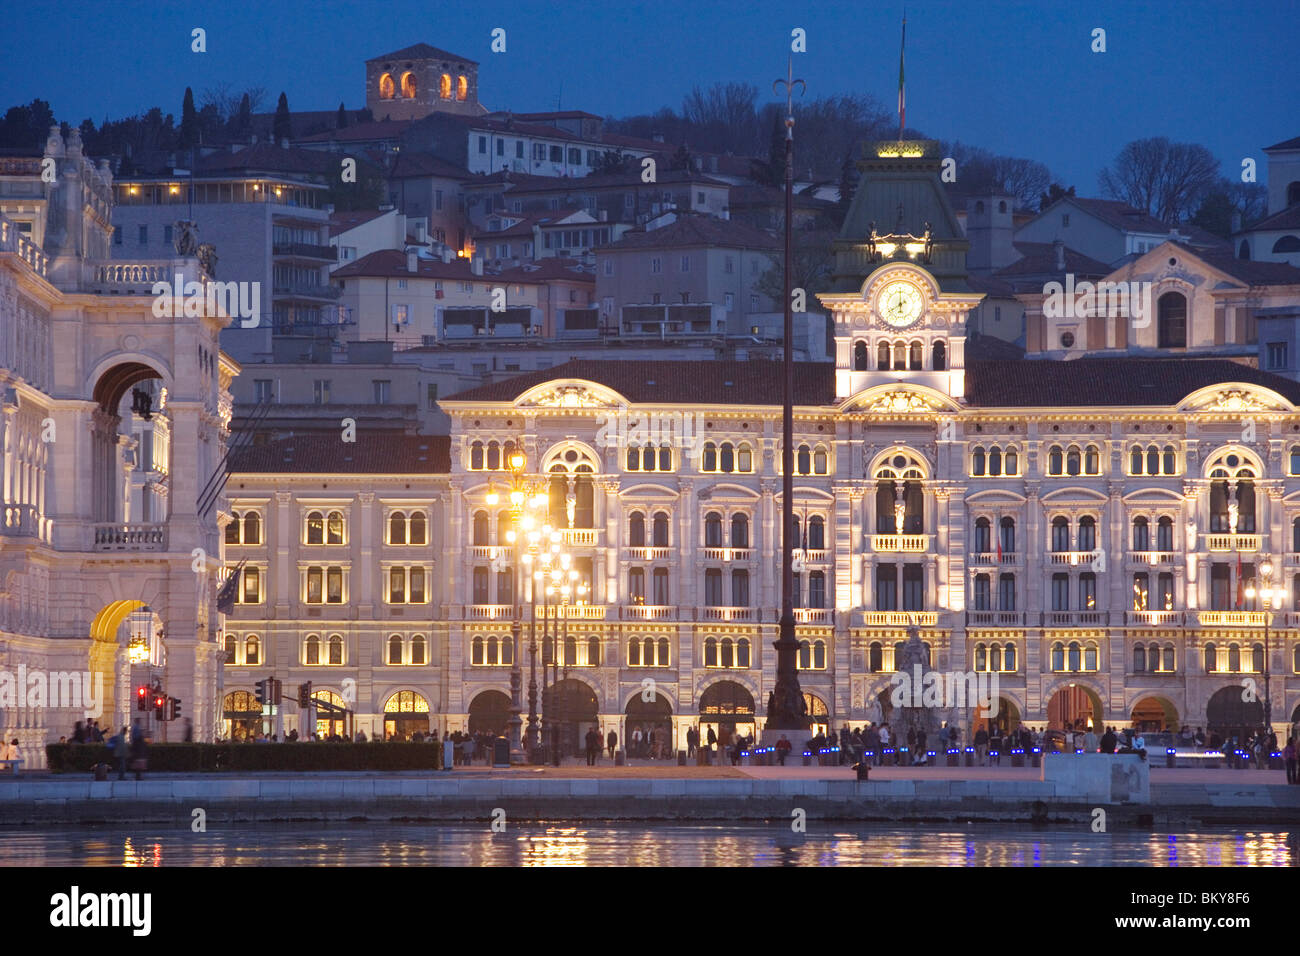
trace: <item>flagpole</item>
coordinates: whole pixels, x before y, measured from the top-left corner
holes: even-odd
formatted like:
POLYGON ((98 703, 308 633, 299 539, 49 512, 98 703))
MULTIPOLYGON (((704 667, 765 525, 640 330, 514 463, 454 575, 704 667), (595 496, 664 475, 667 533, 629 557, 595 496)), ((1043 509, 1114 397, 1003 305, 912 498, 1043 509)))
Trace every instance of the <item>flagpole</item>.
POLYGON ((900 46, 900 65, 898 107, 900 125, 899 126, 899 141, 903 141, 905 122, 905 96, 904 73, 904 61, 906 16, 904 7, 902 26, 902 36, 900 46))

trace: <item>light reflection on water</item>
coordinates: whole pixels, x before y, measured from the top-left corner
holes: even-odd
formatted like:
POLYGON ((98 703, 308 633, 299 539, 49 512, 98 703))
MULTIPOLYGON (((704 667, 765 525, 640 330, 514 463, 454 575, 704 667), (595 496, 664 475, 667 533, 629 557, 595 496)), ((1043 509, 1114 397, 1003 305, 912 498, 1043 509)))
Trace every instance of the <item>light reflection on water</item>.
POLYGON ((762 826, 621 826, 521 825, 493 835, 486 825, 372 825, 362 824, 213 827, 203 834, 183 829, 127 827, 7 831, 0 834, 0 866, 72 865, 121 867, 290 865, 463 866, 860 866, 1030 867, 1049 866, 1288 866, 1300 863, 1300 830, 1236 831, 1225 827, 1178 833, 1131 831, 1092 833, 1086 828, 1003 826, 996 825, 888 827, 810 824, 807 834, 792 834, 786 822, 762 826))

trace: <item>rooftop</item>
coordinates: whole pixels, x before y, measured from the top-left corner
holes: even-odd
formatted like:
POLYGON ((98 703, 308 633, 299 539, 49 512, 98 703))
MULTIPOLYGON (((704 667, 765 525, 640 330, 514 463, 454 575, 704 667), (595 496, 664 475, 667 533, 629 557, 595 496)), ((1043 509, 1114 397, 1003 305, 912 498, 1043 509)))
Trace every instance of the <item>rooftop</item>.
POLYGON ((361 474, 394 475, 444 474, 450 472, 450 440, 448 436, 427 436, 387 433, 383 435, 358 434, 356 443, 343 442, 336 433, 293 436, 263 445, 250 446, 232 454, 230 470, 238 474, 304 473, 326 475, 354 475, 361 474))

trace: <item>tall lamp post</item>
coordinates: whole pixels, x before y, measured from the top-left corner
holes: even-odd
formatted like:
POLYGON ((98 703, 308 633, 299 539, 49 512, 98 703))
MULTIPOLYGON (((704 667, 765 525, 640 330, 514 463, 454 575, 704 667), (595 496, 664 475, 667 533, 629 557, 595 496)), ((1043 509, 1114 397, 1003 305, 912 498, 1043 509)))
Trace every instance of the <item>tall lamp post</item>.
POLYGON ((765 730, 806 730, 808 726, 797 670, 797 646, 792 596, 794 567, 793 550, 793 483, 794 461, 793 434, 793 324, 791 299, 793 188, 793 126, 792 95, 795 88, 806 88, 803 80, 793 78, 791 61, 786 79, 774 82, 774 90, 784 89, 787 105, 785 153, 784 302, 782 468, 783 473, 782 570, 782 607, 779 622, 779 636, 774 645, 777 655, 776 677, 768 708, 765 730))
POLYGON ((1270 627, 1271 611, 1275 600, 1279 605, 1286 590, 1282 587, 1273 587, 1271 581, 1274 568, 1270 559, 1264 558, 1258 569, 1260 585, 1257 589, 1254 585, 1247 587, 1245 593, 1252 600, 1258 596, 1261 601, 1264 614, 1264 653, 1263 658, 1264 698, 1263 703, 1265 734, 1272 734, 1270 671, 1270 627))

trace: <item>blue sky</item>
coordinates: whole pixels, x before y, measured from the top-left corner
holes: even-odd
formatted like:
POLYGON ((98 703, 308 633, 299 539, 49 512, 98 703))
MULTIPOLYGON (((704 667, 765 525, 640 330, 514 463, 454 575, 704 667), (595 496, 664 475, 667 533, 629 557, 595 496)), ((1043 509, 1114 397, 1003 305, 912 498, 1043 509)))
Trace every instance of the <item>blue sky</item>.
MULTIPOLYGON (((267 88, 271 106, 282 89, 295 110, 363 106, 364 59, 422 41, 480 60, 480 99, 491 108, 533 111, 557 106, 622 116, 678 106, 691 85, 744 80, 766 92, 783 72, 793 26, 807 30, 808 53, 796 58, 796 74, 806 79, 810 96, 866 91, 892 111, 896 101, 901 0, 813 0, 809 3, 588 0, 489 3, 295 2, 184 4, 127 2, 74 5, 40 1, 9 5, 0 39, 0 107, 46 98, 61 120, 116 117, 158 106, 177 115, 187 84, 199 95, 219 83, 267 88), (490 53, 490 31, 497 26, 507 29, 507 53, 490 53), (190 53, 190 29, 206 29, 208 53, 190 53)), ((1083 195, 1097 194, 1096 175, 1128 140, 1157 135, 1205 144, 1235 172, 1246 155, 1263 162, 1262 147, 1300 134, 1300 2, 1287 0, 1231 4, 1209 0, 1092 3, 911 0, 907 5, 908 124, 928 133, 1042 161, 1083 195), (1091 52, 1091 30, 1106 29, 1107 53, 1091 52)))

